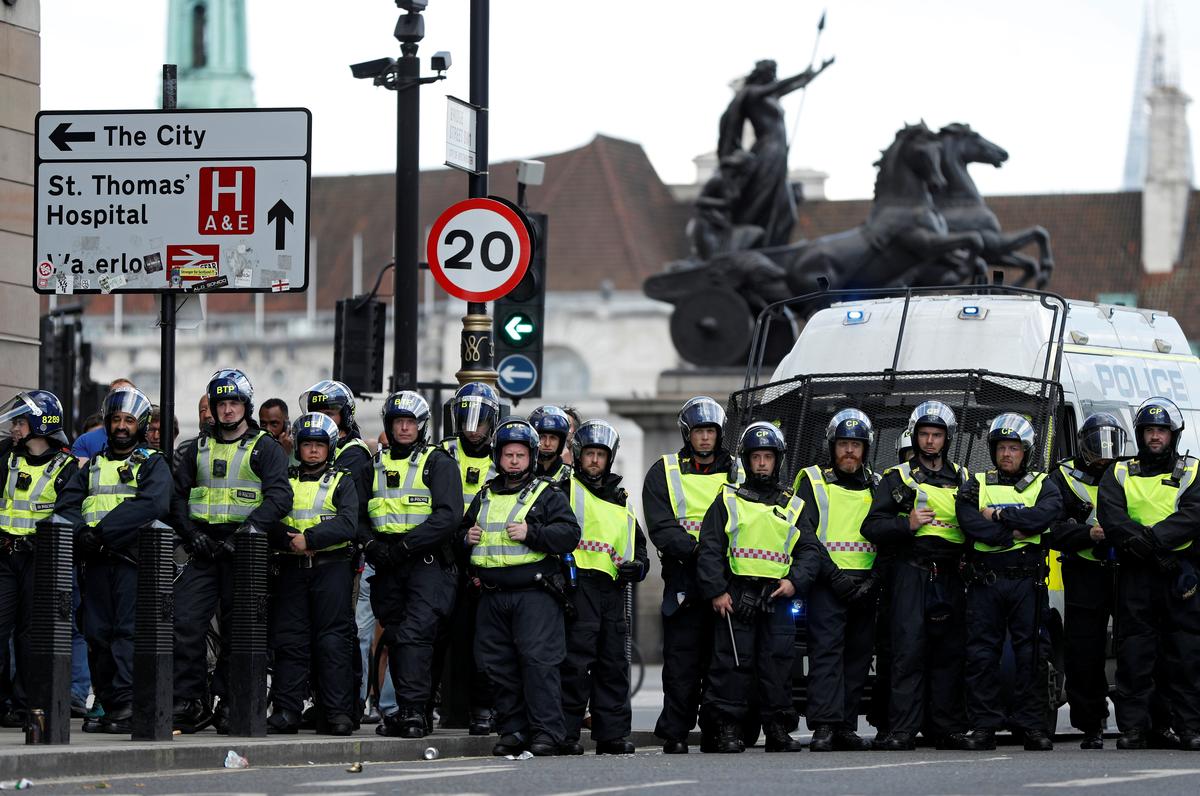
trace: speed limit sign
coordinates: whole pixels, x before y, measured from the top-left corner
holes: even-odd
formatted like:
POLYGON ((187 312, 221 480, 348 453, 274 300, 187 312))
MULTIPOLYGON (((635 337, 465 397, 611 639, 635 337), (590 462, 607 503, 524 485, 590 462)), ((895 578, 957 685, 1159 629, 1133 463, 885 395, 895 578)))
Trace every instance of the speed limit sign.
POLYGON ((468 302, 488 302, 503 297, 521 281, 530 263, 532 246, 527 222, 515 207, 495 199, 475 198, 456 203, 443 212, 432 226, 427 245, 427 258, 432 272, 439 285, 451 295, 468 302))

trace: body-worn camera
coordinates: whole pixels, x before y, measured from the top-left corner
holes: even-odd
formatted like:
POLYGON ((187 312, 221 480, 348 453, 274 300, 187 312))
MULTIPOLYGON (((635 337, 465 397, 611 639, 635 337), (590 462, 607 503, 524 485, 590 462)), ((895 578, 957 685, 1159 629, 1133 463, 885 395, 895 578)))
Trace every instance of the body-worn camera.
POLYGON ((481 473, 479 468, 475 467, 468 467, 466 473, 466 484, 475 485, 479 483, 481 473))
POLYGON ((16 488, 20 490, 25 490, 30 488, 32 481, 31 475, 26 472, 21 472, 17 474, 16 483, 16 488))
POLYGON ((400 476, 399 472, 393 471, 386 471, 386 484, 389 489, 395 489, 400 487, 400 476))
POLYGON ((118 477, 121 483, 127 484, 133 481, 133 472, 130 466, 126 465, 118 468, 118 477))
POLYGON ((222 478, 226 477, 228 464, 225 460, 214 460, 212 466, 213 477, 222 478))

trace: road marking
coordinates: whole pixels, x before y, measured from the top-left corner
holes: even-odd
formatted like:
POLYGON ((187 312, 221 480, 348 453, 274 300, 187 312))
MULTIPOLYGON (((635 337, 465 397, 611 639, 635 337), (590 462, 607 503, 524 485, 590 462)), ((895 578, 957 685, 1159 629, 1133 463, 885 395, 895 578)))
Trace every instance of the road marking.
POLYGON ((829 772, 879 769, 901 767, 933 765, 989 762, 1013 759, 1009 756, 997 756, 997 757, 944 760, 913 761, 897 763, 824 768, 808 768, 794 769, 799 772, 829 772))
POLYGON ((395 769, 400 772, 412 772, 389 776, 368 777, 364 778, 355 776, 352 780, 344 779, 302 783, 304 787, 340 788, 423 780, 447 777, 457 777, 496 772, 514 770, 516 766, 481 766, 465 768, 443 768, 435 770, 426 769, 415 773, 410 769, 395 769))
POLYGON ((682 785, 698 784, 698 780, 675 780, 669 781, 606 787, 575 791, 553 793, 545 796, 592 796, 596 794, 614 793, 628 791, 682 785))
POLYGON ((1071 788, 1121 784, 1180 776, 1187 776, 1200 774, 1200 769, 1157 769, 1133 771, 1127 776, 1111 776, 1061 781, 1057 782, 1027 783, 1024 787, 1071 788))

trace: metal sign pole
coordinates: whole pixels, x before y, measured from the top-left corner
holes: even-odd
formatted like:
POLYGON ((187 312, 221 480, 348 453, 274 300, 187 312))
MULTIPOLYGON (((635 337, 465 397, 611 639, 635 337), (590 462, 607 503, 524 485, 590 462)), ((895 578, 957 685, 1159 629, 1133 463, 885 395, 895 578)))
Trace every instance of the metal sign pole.
MULTIPOLYGON (((177 430, 175 426, 175 383, 174 372, 175 362, 176 296, 174 292, 165 291, 160 294, 161 304, 160 324, 161 332, 160 357, 160 436, 162 449, 169 463, 173 460, 174 443, 177 430)), ((162 106, 165 111, 177 109, 177 66, 173 64, 163 64, 162 106)))

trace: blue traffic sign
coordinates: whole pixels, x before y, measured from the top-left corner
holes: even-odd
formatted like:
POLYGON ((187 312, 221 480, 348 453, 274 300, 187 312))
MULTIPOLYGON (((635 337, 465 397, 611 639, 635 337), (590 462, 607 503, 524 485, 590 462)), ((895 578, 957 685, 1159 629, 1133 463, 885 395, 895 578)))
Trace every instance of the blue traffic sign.
POLYGON ((537 382, 538 376, 537 367, 529 357, 521 354, 512 354, 507 356, 498 364, 497 371, 499 376, 498 385, 501 391, 512 397, 520 397, 531 391, 537 382))

